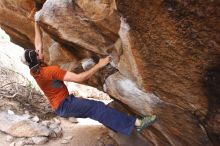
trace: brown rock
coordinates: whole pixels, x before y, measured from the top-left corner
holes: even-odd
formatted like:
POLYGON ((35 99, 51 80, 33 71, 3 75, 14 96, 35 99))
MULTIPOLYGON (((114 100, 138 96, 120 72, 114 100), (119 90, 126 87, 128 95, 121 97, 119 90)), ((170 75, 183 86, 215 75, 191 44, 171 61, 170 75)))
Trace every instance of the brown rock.
POLYGON ((33 45, 34 33, 34 23, 28 17, 31 11, 34 7, 34 5, 33 1, 25 0, 12 1, 2 0, 0 3, 0 8, 1 6, 0 13, 0 24, 3 29, 10 35, 12 41, 19 45, 20 45, 27 48, 33 48, 34 44, 33 45))
MULTIPOLYGON (((173 145, 179 145, 181 140, 181 145, 207 145, 212 145, 207 136, 206 133, 198 122, 192 118, 194 116, 190 112, 185 110, 177 105, 161 101, 160 101, 158 97, 153 94, 144 92, 138 89, 134 82, 126 78, 119 73, 117 73, 110 76, 106 81, 107 91, 111 96, 115 97, 122 102, 126 104, 134 110, 143 115, 148 115, 153 113, 157 114, 158 118, 156 122, 153 126, 148 128, 144 131, 144 135, 149 144, 152 140, 154 144, 155 143, 159 143, 159 145, 166 145, 164 144, 173 145), (163 137, 163 140, 159 139, 163 137)), ((134 140, 138 138, 133 137, 134 140)))
POLYGON ((58 43, 54 42, 49 48, 48 51, 49 49, 49 57, 50 55, 49 65, 56 65, 60 66, 64 69, 69 71, 76 67, 77 67, 78 62, 77 61, 76 57, 71 52, 65 48, 60 46, 58 43))
POLYGON ((117 31, 119 27, 119 18, 116 14, 113 7, 111 3, 105 3, 100 1, 96 3, 92 1, 60 1, 62 0, 55 1, 49 0, 44 3, 44 5, 42 9, 37 16, 39 20, 41 25, 45 31, 49 32, 52 37, 61 42, 68 44, 72 46, 79 46, 95 52, 102 54, 106 54, 107 49, 111 48, 114 44, 117 39, 117 31), (110 20, 115 20, 113 22, 110 20), (114 25, 110 24, 114 23, 114 25), (65 21, 65 23, 62 22, 65 21))

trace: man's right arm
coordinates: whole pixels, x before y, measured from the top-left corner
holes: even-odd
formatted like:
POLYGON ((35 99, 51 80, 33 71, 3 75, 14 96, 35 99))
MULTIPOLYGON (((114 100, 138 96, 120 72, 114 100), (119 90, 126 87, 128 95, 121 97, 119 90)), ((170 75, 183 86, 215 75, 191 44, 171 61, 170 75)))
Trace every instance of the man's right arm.
POLYGON ((64 77, 64 81, 68 81, 72 82, 81 83, 87 80, 93 75, 100 69, 106 65, 110 62, 110 58, 109 57, 105 57, 107 58, 100 59, 99 63, 97 64, 89 70, 79 74, 74 73, 70 72, 67 72, 64 77))

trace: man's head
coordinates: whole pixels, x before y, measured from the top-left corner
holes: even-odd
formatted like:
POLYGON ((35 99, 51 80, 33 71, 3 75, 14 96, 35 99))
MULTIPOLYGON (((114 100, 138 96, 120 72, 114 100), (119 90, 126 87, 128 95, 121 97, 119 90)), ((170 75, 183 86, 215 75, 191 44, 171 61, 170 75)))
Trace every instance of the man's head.
POLYGON ((38 54, 34 51, 36 50, 28 49, 26 51, 25 49, 23 56, 22 54, 21 60, 24 64, 28 65, 31 70, 35 70, 39 67, 40 63, 38 59, 38 54))

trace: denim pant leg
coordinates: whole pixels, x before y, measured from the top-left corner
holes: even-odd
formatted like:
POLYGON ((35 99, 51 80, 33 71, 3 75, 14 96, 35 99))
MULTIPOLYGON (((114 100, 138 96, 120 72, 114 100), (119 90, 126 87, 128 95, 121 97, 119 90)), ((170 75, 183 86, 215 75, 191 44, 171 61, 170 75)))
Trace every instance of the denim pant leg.
POLYGON ((107 127, 117 132, 128 135, 131 134, 132 130, 133 130, 136 118, 129 116, 114 109, 105 105, 104 103, 98 101, 90 100, 82 98, 77 98, 72 95, 70 95, 62 102, 56 111, 56 113, 60 116, 65 117, 90 118, 98 121, 107 127))

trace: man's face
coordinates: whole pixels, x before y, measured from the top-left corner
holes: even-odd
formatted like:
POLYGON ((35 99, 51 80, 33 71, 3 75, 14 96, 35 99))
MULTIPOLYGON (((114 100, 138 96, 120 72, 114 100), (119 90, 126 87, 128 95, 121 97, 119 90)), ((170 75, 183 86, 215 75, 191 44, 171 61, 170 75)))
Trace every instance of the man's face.
POLYGON ((40 60, 40 58, 38 53, 35 49, 35 51, 37 55, 37 60, 40 60))
POLYGON ((44 58, 43 55, 36 51, 35 51, 37 55, 37 60, 39 61, 43 61, 44 58))

